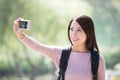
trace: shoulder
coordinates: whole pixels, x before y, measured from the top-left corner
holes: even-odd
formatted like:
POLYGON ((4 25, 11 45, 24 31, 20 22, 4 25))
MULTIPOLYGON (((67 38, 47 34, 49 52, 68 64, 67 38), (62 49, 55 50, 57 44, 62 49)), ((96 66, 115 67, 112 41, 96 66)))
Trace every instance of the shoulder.
POLYGON ((54 57, 53 61, 56 63, 57 67, 59 67, 60 61, 61 56, 62 52, 66 47, 56 46, 52 46, 53 52, 54 53, 54 57))
POLYGON ((104 58, 103 54, 99 53, 94 53, 94 57, 98 57, 99 55, 99 62, 104 61, 105 61, 104 58), (95 56, 95 54, 96 54, 96 55, 95 56))
POLYGON ((70 47, 62 46, 64 47, 58 46, 52 46, 54 52, 57 53, 62 53, 62 50, 69 48, 70 47))
POLYGON ((104 56, 101 54, 100 55, 99 65, 98 72, 98 79, 101 80, 105 80, 105 73, 106 69, 104 56))
POLYGON ((103 54, 101 54, 99 53, 100 62, 104 62, 105 60, 103 54))
POLYGON ((67 48, 67 47, 62 46, 64 47, 58 46, 52 46, 53 52, 55 54, 58 59, 60 59, 61 55, 63 50, 67 48))
POLYGON ((99 62, 99 68, 104 68, 104 70, 106 66, 105 65, 105 60, 103 55, 102 54, 98 54, 100 55, 99 62))
POLYGON ((56 53, 61 53, 64 48, 60 46, 52 46, 53 51, 56 53))

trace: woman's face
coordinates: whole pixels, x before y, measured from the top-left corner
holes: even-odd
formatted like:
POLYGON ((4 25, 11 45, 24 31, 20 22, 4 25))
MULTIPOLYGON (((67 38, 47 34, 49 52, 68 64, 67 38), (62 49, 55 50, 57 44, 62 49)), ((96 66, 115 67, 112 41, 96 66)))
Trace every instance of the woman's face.
POLYGON ((71 43, 72 41, 73 46, 77 46, 83 44, 85 44, 86 39, 86 35, 81 26, 74 20, 73 21, 71 24, 69 34, 70 32, 69 36, 70 34, 71 43))

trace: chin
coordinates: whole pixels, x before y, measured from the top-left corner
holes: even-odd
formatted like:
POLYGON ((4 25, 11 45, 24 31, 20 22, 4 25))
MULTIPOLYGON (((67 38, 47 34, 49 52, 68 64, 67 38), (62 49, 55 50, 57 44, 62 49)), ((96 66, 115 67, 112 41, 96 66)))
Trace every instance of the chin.
POLYGON ((73 43, 73 46, 77 46, 81 44, 75 43, 73 43))
POLYGON ((84 41, 83 43, 81 42, 73 42, 73 44, 72 42, 73 46, 80 46, 84 44, 84 41))

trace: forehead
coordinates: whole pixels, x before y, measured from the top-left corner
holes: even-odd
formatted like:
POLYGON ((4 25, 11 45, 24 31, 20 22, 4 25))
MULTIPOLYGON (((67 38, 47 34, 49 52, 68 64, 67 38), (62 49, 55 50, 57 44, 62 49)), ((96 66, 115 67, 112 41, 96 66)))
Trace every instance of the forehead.
POLYGON ((81 28, 81 27, 76 20, 73 20, 70 27, 77 28, 81 28))

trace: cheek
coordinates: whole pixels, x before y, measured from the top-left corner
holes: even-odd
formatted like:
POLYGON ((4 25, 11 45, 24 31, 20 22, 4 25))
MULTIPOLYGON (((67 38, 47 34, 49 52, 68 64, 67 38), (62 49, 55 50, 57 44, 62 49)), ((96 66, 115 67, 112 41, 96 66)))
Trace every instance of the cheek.
POLYGON ((85 39, 82 40, 86 41, 86 35, 85 34, 83 38, 85 39))
POLYGON ((86 40, 86 36, 87 35, 83 34, 79 36, 81 42, 85 42, 86 40))
POLYGON ((71 40, 72 35, 71 31, 69 31, 69 36, 71 40))
POLYGON ((84 39, 82 40, 86 41, 87 38, 85 34, 83 37, 84 39))

